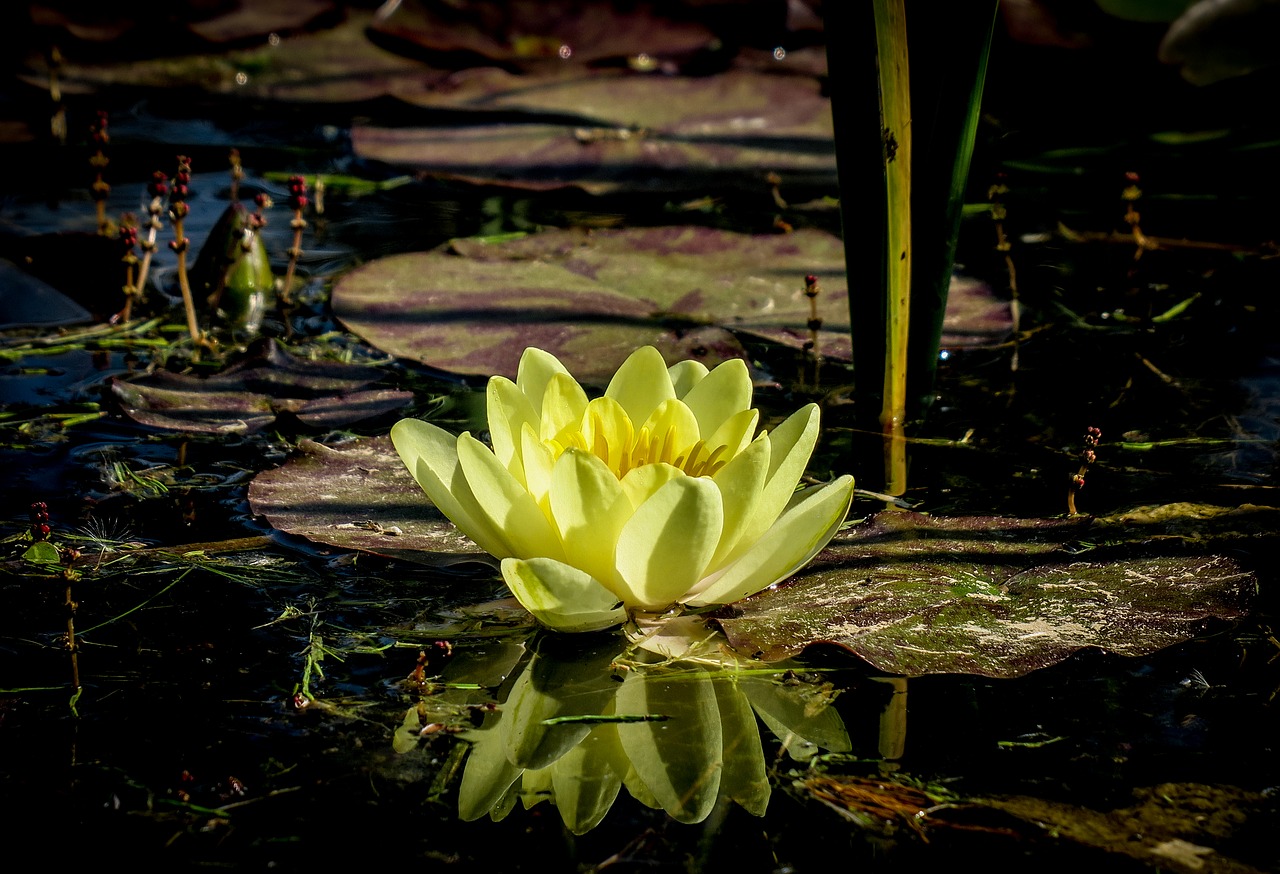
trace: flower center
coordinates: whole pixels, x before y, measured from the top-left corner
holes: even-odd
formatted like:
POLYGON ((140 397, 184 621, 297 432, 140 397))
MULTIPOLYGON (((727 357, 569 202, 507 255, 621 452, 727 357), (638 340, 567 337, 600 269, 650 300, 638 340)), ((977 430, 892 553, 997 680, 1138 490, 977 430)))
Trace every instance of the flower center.
POLYGON ((587 435, 580 429, 566 429, 552 442, 556 458, 567 448, 572 447, 591 452, 603 461, 620 480, 631 470, 647 464, 662 463, 670 464, 691 476, 712 476, 727 463, 727 446, 722 444, 711 447, 701 438, 691 445, 681 446, 681 437, 676 427, 668 427, 655 432, 644 426, 633 433, 631 427, 623 429, 609 429, 598 415, 592 414, 592 436, 589 444, 587 435))

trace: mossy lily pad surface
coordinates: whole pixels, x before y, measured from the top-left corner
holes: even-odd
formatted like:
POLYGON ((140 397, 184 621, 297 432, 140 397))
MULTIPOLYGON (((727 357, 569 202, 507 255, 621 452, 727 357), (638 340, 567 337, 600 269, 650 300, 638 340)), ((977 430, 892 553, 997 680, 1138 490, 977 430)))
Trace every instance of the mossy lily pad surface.
POLYGON ((883 671, 911 676, 938 673, 969 673, 993 677, 1016 677, 1059 662, 1083 648, 1096 648, 1127 656, 1145 655, 1196 636, 1217 621, 1242 618, 1256 590, 1255 577, 1229 558, 1212 555, 1133 555, 1090 561, 1071 546, 1089 530, 1087 522, 979 517, 936 518, 908 512, 883 512, 838 538, 812 565, 784 585, 737 605, 719 622, 735 647, 767 659, 786 657, 820 641, 850 650, 883 671))
POLYGON ((491 558, 463 535, 431 505, 399 458, 388 437, 364 439, 333 449, 308 439, 300 442, 301 453, 281 468, 261 473, 252 480, 248 496, 252 509, 279 530, 342 549, 355 550, 426 565, 444 565, 463 561, 494 562, 491 558))
MULTIPOLYGON (((770 661, 792 656, 816 642, 845 647, 883 671, 912 676, 936 673, 966 673, 1011 678, 1054 664, 1089 646, 1123 655, 1143 655, 1190 639, 1220 621, 1242 617, 1255 589, 1255 578, 1230 559, 1211 555, 1132 555, 1097 561, 1082 561, 1075 547, 1090 527, 1085 519, 946 518, 885 511, 838 537, 810 567, 777 588, 724 609, 718 621, 736 650, 770 661)), ((257 475, 248 491, 251 506, 277 529, 326 544, 424 564, 492 561, 435 510, 404 468, 388 438, 379 437, 332 449, 307 441, 301 455, 279 469, 257 475)))

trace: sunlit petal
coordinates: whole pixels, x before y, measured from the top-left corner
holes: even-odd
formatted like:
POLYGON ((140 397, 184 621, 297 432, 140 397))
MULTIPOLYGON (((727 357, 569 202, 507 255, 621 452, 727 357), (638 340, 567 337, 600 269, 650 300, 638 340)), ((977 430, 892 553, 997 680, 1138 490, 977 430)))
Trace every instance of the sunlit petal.
POLYGON ((768 435, 762 435, 743 451, 737 454, 712 477, 721 493, 724 513, 724 523, 721 537, 707 570, 713 572, 720 567, 738 544, 761 499, 768 467, 770 448, 768 435))
POLYGON ((644 422, 661 402, 675 396, 670 374, 660 352, 653 347, 647 346, 636 350, 622 364, 610 382, 605 394, 619 403, 633 422, 644 422))
POLYGON ((500 530, 494 528, 487 515, 481 511, 461 469, 457 451, 457 439, 436 426, 414 419, 404 419, 391 429, 391 440, 402 460, 422 489, 444 516, 454 523, 463 533, 483 549, 499 559, 513 554, 512 548, 500 530))
POLYGON ((622 478, 621 485, 633 508, 638 508, 660 488, 672 479, 684 476, 683 472, 669 464, 653 463, 633 469, 622 478))
POLYGON ((626 620, 627 611, 618 597, 584 571, 552 559, 536 558, 525 560, 509 558, 503 560, 501 568, 505 582, 519 602, 541 623, 555 630, 569 632, 597 631, 616 626, 626 620))
POLYGON ((817 441, 820 413, 816 404, 809 404, 794 413, 777 428, 769 433, 771 448, 770 464, 763 495, 754 516, 742 534, 743 542, 751 542, 763 535, 787 506, 804 471, 817 441))
POLYGON ((538 416, 529 400, 514 383, 504 377, 494 376, 489 380, 486 390, 486 403, 489 431, 493 452, 498 461, 523 483, 525 478, 521 458, 521 433, 524 425, 535 425, 538 421, 538 416))
POLYGON ((845 476, 825 485, 813 488, 779 518, 772 528, 704 590, 686 602, 692 606, 738 601, 788 577, 809 561, 829 542, 845 519, 852 500, 853 478, 845 476))
POLYGON ((699 383, 709 372, 707 367, 701 362, 694 359, 685 359, 668 368, 676 397, 683 399, 693 387, 699 383))
POLYGON ((518 366, 516 384, 524 395, 529 398, 537 415, 542 415, 541 404, 548 384, 554 375, 561 374, 568 376, 573 381, 566 368, 553 354, 537 348, 529 347, 522 353, 518 366))
POLYGON ((642 609, 664 609, 698 582, 718 543, 723 525, 723 513, 719 488, 707 478, 679 477, 666 483, 638 508, 622 530, 617 544, 616 565, 632 597, 627 601, 642 609))
POLYGON ((713 434, 727 418, 751 407, 753 388, 746 364, 742 359, 730 359, 717 366, 682 398, 696 416, 701 433, 704 437, 713 434))
POLYGON ((620 483, 604 462, 591 453, 573 449, 562 454, 555 464, 550 487, 550 506, 563 543, 567 562, 585 571, 616 593, 621 594, 619 577, 614 558, 615 548, 623 526, 633 513, 633 508, 620 483))
POLYGON ((586 394, 582 387, 565 373, 556 373, 550 378, 541 399, 541 419, 539 435, 542 439, 550 439, 568 427, 576 427, 581 424, 588 401, 586 394))
POLYGON ((459 463, 475 499, 479 512, 489 519, 495 529, 502 532, 506 541, 511 544, 512 554, 526 557, 541 556, 563 559, 563 551, 558 536, 530 494, 499 462, 488 448, 467 433, 458 438, 457 447, 459 463))

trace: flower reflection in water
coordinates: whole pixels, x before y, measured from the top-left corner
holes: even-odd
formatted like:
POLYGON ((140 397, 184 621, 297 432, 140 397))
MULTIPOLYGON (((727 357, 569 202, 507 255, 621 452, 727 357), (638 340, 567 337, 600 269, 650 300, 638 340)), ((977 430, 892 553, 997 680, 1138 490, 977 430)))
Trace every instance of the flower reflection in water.
POLYGON ((821 750, 843 753, 851 748, 844 722, 831 704, 831 687, 798 682, 784 662, 763 667, 733 655, 695 619, 682 619, 656 637, 631 646, 618 635, 575 640, 544 634, 516 666, 499 692, 499 708, 486 716, 481 727, 462 733, 471 745, 459 789, 459 816, 468 822, 489 814, 495 821, 504 818, 519 801, 526 808, 551 800, 569 830, 581 835, 600 823, 624 787, 637 800, 684 823, 702 822, 720 801, 735 801, 754 815, 763 815, 771 794, 758 718, 777 736, 793 759, 806 760, 821 750))

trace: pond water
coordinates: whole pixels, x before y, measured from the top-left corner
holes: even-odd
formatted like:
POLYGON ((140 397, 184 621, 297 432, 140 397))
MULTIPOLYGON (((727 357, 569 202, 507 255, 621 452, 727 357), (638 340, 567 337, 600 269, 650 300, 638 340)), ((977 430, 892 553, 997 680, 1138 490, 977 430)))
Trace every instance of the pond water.
MULTIPOLYGON (((1146 56, 1154 30, 1115 24, 1086 55, 1015 44, 1000 27, 968 200, 985 204, 989 183, 1002 177, 1022 318, 944 346, 935 407, 914 430, 906 507, 933 515, 1049 519, 1063 514, 1087 427, 1103 433, 1077 509, 1117 525, 1065 537, 1065 548, 1120 564, 1132 554, 1221 555, 1252 582, 1241 610, 1198 616, 1173 647, 1121 656, 1139 614, 1108 638, 1025 671, 892 672, 834 633, 786 661, 762 662, 698 624, 646 649, 613 632, 568 639, 537 631, 487 564, 413 562, 274 529, 248 483, 314 451, 383 436, 400 416, 422 416, 452 430, 484 430, 483 371, 452 370, 377 348, 333 314, 334 283, 388 256, 429 250, 454 239, 585 228, 633 230, 677 225, 730 234, 840 234, 833 146, 797 120, 792 151, 691 126, 714 115, 705 101, 673 140, 723 150, 654 164, 623 151, 571 163, 532 126, 566 120, 555 106, 417 106, 388 96, 408 73, 380 55, 382 91, 298 95, 306 76, 281 77, 205 43, 192 67, 126 42, 139 64, 78 64, 100 52, 86 36, 65 46, 66 144, 46 135, 50 101, 36 60, 6 80, 5 194, 0 212, 6 330, 0 339, 5 571, 0 584, 0 812, 14 850, 55 829, 69 849, 182 868, 297 869, 329 864, 426 864, 497 870, 806 871, 842 864, 901 871, 977 858, 993 869, 1275 871, 1280 648, 1275 629, 1277 384, 1275 236, 1264 179, 1279 147, 1274 123, 1238 109, 1266 92, 1265 76, 1194 91, 1146 56), (243 156, 242 201, 266 191, 277 203, 261 236, 281 277, 290 243, 287 177, 326 178, 322 212, 308 211, 294 309, 269 313, 261 330, 297 360, 269 359, 275 373, 312 361, 375 368, 367 389, 411 393, 369 418, 308 417, 300 404, 214 411, 261 427, 197 429, 129 414, 112 380, 141 385, 153 370, 213 375, 264 353, 261 346, 192 358, 165 229, 142 321, 109 323, 121 304, 120 247, 97 236, 87 128, 99 108, 110 118, 108 215, 145 213, 147 180, 181 153, 193 159, 188 235, 197 249, 230 199, 229 147, 243 156), (438 173, 367 145, 422 131, 456 131, 466 147, 438 153, 438 173), (1136 258, 1121 192, 1128 171, 1142 177, 1141 228, 1160 243, 1136 258), (32 528, 43 524, 75 577, 31 560, 32 528), (217 84, 236 65, 271 84, 248 95, 217 84), (1158 523, 1123 511, 1182 502, 1197 506, 1158 523), (750 146, 792 165, 771 183, 750 146), (520 132, 514 150, 480 151, 501 130, 520 132), (1121 73, 1144 87, 1116 94, 1121 73)), ((749 359, 766 421, 815 399, 825 415, 813 476, 853 472, 862 487, 849 518, 881 512, 878 438, 865 432, 847 356, 825 361, 815 385, 806 354, 757 330, 729 337, 749 359)), ((957 262, 989 306, 1008 312, 1009 274, 988 210, 974 209, 963 225, 957 262)), ((231 392, 297 400, 304 378, 268 387, 237 382, 231 392)), ((367 84, 376 78, 356 55, 326 81, 367 84)), ((796 59, 822 46, 816 30, 785 31, 796 59)), ((739 28, 743 50, 773 48, 768 28, 739 28)), ((709 81, 734 67, 713 51, 698 56, 709 81)), ((670 308, 680 333, 705 313, 670 308)), ((432 71, 474 57, 444 50, 432 71)), ((381 517, 352 508, 348 528, 381 517)), ((605 134, 569 133, 581 149, 605 134)))

